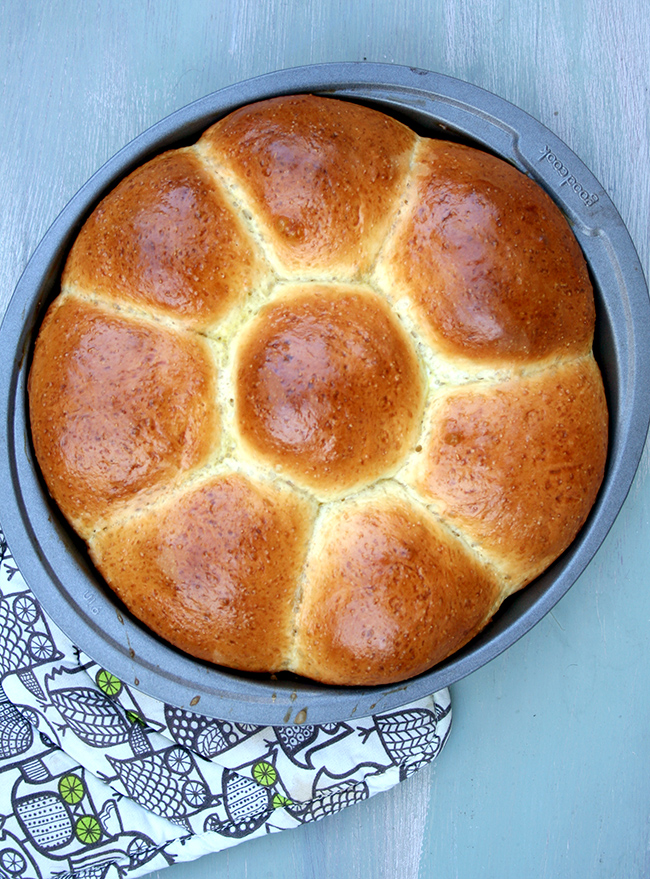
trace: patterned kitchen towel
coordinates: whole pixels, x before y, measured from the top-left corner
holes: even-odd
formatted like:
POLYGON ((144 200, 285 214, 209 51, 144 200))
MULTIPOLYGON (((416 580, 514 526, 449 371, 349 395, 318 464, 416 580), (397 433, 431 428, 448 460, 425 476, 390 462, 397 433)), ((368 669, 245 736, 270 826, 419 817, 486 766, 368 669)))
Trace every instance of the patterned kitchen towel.
POLYGON ((46 616, 16 566, 0 530, 0 876, 6 879, 97 879, 140 876, 170 864, 193 859, 253 837, 317 820, 393 786, 436 757, 445 743, 451 724, 450 698, 447 689, 397 710, 350 722, 282 727, 266 727, 216 720, 160 703, 127 685, 81 653, 46 616))

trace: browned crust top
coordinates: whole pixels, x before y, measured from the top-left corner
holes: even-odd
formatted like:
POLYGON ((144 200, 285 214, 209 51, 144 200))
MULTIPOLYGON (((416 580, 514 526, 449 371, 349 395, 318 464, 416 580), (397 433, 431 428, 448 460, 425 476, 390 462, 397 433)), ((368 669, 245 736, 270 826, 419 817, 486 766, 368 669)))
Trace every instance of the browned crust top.
POLYGON ((36 455, 54 498, 73 523, 83 531, 96 526, 117 505, 157 487, 163 487, 204 462, 218 440, 219 413, 214 404, 216 378, 212 359, 204 341, 79 300, 69 298, 57 301, 48 312, 37 341, 29 379, 30 420, 36 455))
POLYGON ((440 141, 422 141, 415 158, 409 203, 387 250, 385 269, 416 306, 418 316, 436 347, 448 354, 494 365, 537 362, 549 357, 578 356, 590 352, 595 318, 593 295, 585 260, 564 216, 546 193, 537 184, 510 165, 494 156, 457 144, 440 141))
POLYGON ((367 269, 387 231, 396 197, 402 191, 416 139, 414 133, 396 120, 361 105, 303 95, 270 100, 240 108, 208 130, 202 140, 228 176, 242 188, 255 215, 282 260, 290 269, 313 270, 322 273, 335 269, 345 277, 367 269))
POLYGON ((414 442, 419 431, 424 397, 423 379, 413 345, 383 299, 367 288, 310 285, 296 288, 263 309, 250 326, 238 350, 235 380, 237 429, 242 440, 258 458, 324 497, 361 487, 391 473, 414 442))

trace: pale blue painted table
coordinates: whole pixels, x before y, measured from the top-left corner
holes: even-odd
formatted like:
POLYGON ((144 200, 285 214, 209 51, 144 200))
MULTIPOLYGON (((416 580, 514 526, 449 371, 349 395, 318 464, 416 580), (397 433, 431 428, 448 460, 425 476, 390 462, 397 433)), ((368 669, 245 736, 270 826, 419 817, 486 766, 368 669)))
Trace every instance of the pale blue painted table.
MULTIPOLYGON (((639 251, 646 276, 649 268, 648 223, 650 212, 650 19, 646 0, 463 0, 367 0, 352 4, 337 0, 169 0, 90 3, 82 0, 0 0, 0 309, 4 308, 26 262, 51 221, 80 185, 114 152, 151 123, 204 94, 252 75, 312 62, 365 60, 406 64, 447 73, 485 87, 519 105, 560 135, 594 172, 616 203, 639 251)), ((650 485, 647 450, 634 486, 608 539, 578 583, 537 628, 488 666, 453 687, 454 727, 447 747, 436 764, 390 792, 317 824, 253 842, 162 873, 163 879, 337 877, 469 877, 574 877, 635 879, 650 876, 650 646, 650 485)))

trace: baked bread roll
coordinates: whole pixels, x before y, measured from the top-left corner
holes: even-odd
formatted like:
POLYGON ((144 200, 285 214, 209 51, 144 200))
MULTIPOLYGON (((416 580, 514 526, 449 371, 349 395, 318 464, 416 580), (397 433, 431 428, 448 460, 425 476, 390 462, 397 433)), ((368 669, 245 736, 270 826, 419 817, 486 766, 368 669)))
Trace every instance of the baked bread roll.
POLYGON ((457 143, 420 137, 395 119, 362 105, 300 94, 245 106, 210 127, 196 144, 164 153, 131 173, 97 207, 78 236, 37 339, 28 383, 33 446, 51 496, 86 544, 97 569, 127 608, 162 639, 202 660, 249 672, 291 672, 337 686, 389 684, 422 673, 461 648, 487 624, 506 597, 528 584, 568 547, 585 521, 601 484, 607 449, 607 408, 600 374, 592 354, 594 299, 585 261, 562 213, 538 185, 498 157, 457 143))

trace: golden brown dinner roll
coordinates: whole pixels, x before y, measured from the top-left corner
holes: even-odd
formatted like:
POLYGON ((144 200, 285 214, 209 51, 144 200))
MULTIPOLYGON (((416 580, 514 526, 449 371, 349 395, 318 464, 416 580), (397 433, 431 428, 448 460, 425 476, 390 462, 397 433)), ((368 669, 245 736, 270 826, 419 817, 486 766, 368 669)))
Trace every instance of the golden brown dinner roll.
POLYGON ((269 100, 241 108, 209 128, 199 143, 202 152, 232 188, 263 237, 267 253, 283 277, 308 277, 348 280, 367 270, 379 249, 392 222, 395 205, 403 191, 416 139, 415 134, 396 120, 358 104, 300 95, 269 100))
POLYGON ((488 384, 474 383, 440 394, 429 415, 429 434, 424 441, 423 450, 403 477, 440 515, 497 564, 512 583, 520 587, 540 573, 570 545, 594 502, 606 453, 606 406, 599 370, 591 357, 564 363, 531 375, 488 384))
POLYGON ((231 308, 242 303, 250 292, 264 285, 268 269, 241 216, 235 211, 223 188, 192 150, 180 150, 163 154, 135 171, 115 188, 91 215, 74 244, 66 264, 63 279, 64 288, 98 293, 107 301, 135 304, 154 314, 160 312, 199 330, 209 327, 231 308))
POLYGON ((317 498, 336 497, 392 474, 415 442, 421 425, 424 385, 414 345, 384 299, 365 286, 309 284, 285 288, 253 318, 240 336, 234 358, 235 426, 242 453, 312 490, 317 498))
POLYGON ((403 295, 411 301, 420 330, 436 350, 450 357, 461 357, 475 364, 507 367, 591 352, 595 316, 593 294, 584 259, 571 230, 548 195, 537 184, 500 159, 459 144, 422 139, 414 155, 408 203, 385 248, 375 278, 392 298, 403 295))
POLYGON ((161 638, 200 659, 253 673, 289 671, 337 686, 388 684, 422 673, 460 649, 488 623, 505 598, 545 570, 573 541, 589 514, 603 477, 607 448, 607 410, 602 381, 592 351, 595 311, 586 263, 565 218, 547 194, 521 171, 485 152, 452 142, 423 138, 390 116, 356 103, 299 94, 242 107, 208 129, 194 145, 163 153, 128 175, 94 210, 71 249, 58 296, 46 314, 35 347, 29 382, 29 406, 34 450, 52 498, 86 542, 95 565, 127 609, 161 638))
POLYGON ((333 684, 346 684, 352 678, 359 684, 388 683, 413 677, 457 650, 483 627, 503 599, 503 586, 491 570, 421 504, 414 502, 398 489, 383 487, 329 508, 312 541, 297 622, 296 651, 293 666, 309 676, 333 684))
POLYGON ((128 607, 171 644, 202 659, 251 671, 278 671, 284 667, 292 639, 294 600, 314 517, 315 505, 301 498, 287 486, 262 484, 235 472, 217 473, 147 509, 134 519, 121 520, 94 535, 90 541, 91 556, 128 607))
POLYGON ((31 426, 36 454, 53 497, 84 538, 109 517, 116 506, 176 482, 181 474, 186 474, 206 462, 218 443, 220 417, 214 403, 216 392, 216 369, 209 345, 201 336, 169 329, 156 322, 125 314, 105 305, 62 294, 50 307, 39 333, 29 380, 31 426))

